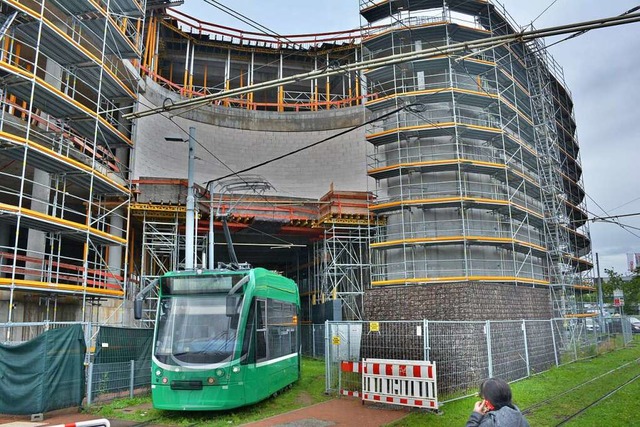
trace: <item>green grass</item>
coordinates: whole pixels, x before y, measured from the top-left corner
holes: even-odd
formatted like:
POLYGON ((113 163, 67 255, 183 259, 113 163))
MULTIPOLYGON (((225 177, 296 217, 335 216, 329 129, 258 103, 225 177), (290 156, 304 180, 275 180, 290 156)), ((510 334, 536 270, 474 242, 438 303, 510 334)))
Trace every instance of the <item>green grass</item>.
MULTIPOLYGON (((515 402, 523 411, 539 402, 553 397, 576 386, 629 362, 634 362, 610 375, 605 376, 533 410, 525 416, 532 426, 555 426, 567 416, 576 412, 640 373, 640 364, 634 361, 640 357, 640 340, 636 340, 629 348, 603 354, 597 357, 552 369, 528 379, 511 384, 515 402)), ((566 424, 568 426, 625 426, 640 425, 640 419, 636 405, 640 390, 640 379, 628 385, 609 398, 592 407, 566 424)), ((426 412, 414 412, 390 426, 398 427, 431 426, 436 427, 458 425, 464 425, 473 408, 475 398, 470 397, 442 405, 440 415, 426 412)))
MULTIPOLYGON (((532 426, 555 426, 567 416, 574 413, 640 373, 640 364, 634 361, 640 357, 640 337, 636 337, 635 342, 626 349, 609 352, 590 359, 562 366, 512 384, 515 403, 524 410, 629 362, 634 362, 612 374, 604 376, 561 397, 553 399, 545 405, 533 409, 526 416, 532 426)), ((274 398, 270 398, 256 405, 231 411, 219 412, 171 412, 152 409, 150 397, 117 400, 103 406, 92 406, 89 411, 104 418, 141 421, 153 419, 153 424, 213 426, 230 426, 264 419, 279 414, 327 400, 333 397, 325 395, 325 371, 324 362, 305 358, 302 365, 302 378, 289 390, 274 398)), ((625 426, 640 425, 640 418, 635 404, 640 393, 640 378, 624 387, 619 392, 588 409, 582 414, 565 425, 570 426, 625 426)), ((464 425, 473 407, 476 398, 469 397, 442 405, 440 414, 416 410, 391 426, 425 426, 442 427, 456 425, 464 425)))
POLYGON ((275 398, 269 398, 255 405, 230 411, 214 412, 177 412, 156 410, 151 407, 151 397, 147 396, 130 399, 118 399, 103 405, 97 404, 87 409, 88 412, 110 419, 123 419, 137 421, 154 420, 152 424, 160 424, 180 426, 190 425, 207 426, 231 426, 264 419, 272 416, 325 401, 333 397, 324 394, 325 388, 325 372, 324 361, 303 358, 301 379, 290 389, 284 392, 275 398))

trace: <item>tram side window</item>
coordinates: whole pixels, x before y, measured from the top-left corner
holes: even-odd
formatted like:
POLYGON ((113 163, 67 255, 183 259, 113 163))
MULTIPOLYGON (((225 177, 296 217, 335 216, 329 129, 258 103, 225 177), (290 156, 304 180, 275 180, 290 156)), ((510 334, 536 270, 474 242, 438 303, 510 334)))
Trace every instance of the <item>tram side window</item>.
POLYGON ((296 305, 289 303, 280 301, 270 300, 268 306, 268 339, 269 359, 273 359, 296 352, 296 325, 293 320, 296 313, 296 305))
POLYGON ((267 347, 267 300, 256 300, 256 361, 263 361, 268 358, 267 347))

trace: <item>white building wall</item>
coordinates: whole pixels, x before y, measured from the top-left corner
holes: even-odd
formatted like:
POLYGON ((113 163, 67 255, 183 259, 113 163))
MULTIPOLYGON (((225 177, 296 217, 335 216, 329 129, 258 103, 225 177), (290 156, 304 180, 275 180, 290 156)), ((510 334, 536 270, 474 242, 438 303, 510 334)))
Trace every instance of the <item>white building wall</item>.
MULTIPOLYGON (((156 115, 138 119, 135 128, 135 150, 133 166, 134 180, 143 177, 187 178, 187 144, 178 142, 165 142, 166 136, 188 139, 189 126, 196 126, 196 142, 195 183, 202 184, 209 180, 249 167, 314 143, 362 123, 366 112, 362 106, 327 111, 313 112, 284 113, 240 110, 214 105, 190 111, 181 116, 156 115)), ((361 191, 372 190, 372 183, 367 176, 367 150, 371 149, 364 137, 364 127, 351 132, 294 155, 246 173, 262 176, 274 186, 278 195, 296 197, 318 198, 330 190, 331 183, 337 191, 361 191)), ((169 97, 176 99, 176 95, 147 80, 145 93, 140 98, 140 110, 160 105, 169 97)))

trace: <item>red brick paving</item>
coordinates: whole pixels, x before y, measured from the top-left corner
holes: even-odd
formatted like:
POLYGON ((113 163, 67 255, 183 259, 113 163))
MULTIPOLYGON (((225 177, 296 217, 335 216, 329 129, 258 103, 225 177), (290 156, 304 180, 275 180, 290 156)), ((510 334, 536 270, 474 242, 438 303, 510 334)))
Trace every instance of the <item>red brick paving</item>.
POLYGON ((282 425, 291 426, 307 426, 311 427, 330 426, 348 426, 371 427, 383 426, 404 417, 409 413, 409 409, 404 407, 391 407, 368 403, 363 406, 361 400, 354 398, 339 398, 275 416, 264 420, 243 425, 243 427, 273 427, 282 425))
MULTIPOLYGON (((408 408, 368 403, 363 405, 360 399, 343 397, 310 406, 255 422, 244 424, 243 427, 272 427, 281 426, 291 427, 295 426, 306 427, 344 426, 375 427, 382 426, 405 417, 409 412, 408 408)), ((44 420, 37 423, 51 426, 101 418, 95 415, 80 413, 78 408, 65 409, 44 414, 44 420)), ((26 427, 30 421, 30 416, 24 415, 0 415, 0 425, 16 422, 24 422, 26 427)), ((139 424, 133 421, 115 420, 111 420, 112 427, 123 427, 139 424)))

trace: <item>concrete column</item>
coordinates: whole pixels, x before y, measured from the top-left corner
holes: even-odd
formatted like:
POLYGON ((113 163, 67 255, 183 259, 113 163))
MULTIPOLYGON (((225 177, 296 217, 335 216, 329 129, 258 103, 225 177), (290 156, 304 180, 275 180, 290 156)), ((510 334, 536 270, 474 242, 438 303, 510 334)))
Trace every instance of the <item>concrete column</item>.
MULTIPOLYGON (((48 203, 50 192, 50 176, 48 173, 38 169, 34 169, 33 181, 33 187, 31 195, 31 202, 30 209, 42 213, 48 213, 48 203)), ((27 256, 35 258, 43 259, 46 248, 46 233, 39 230, 29 229, 27 240, 27 256)), ((42 262, 27 262, 26 265, 27 270, 43 270, 42 262)), ((43 276, 34 272, 31 274, 25 275, 25 279, 30 280, 41 280, 43 276)))
MULTIPOLYGON (((48 213, 48 203, 50 195, 51 177, 48 173, 38 169, 34 169, 33 182, 33 187, 31 197, 31 204, 30 209, 42 213, 48 213)), ((27 246, 27 256, 43 259, 46 249, 46 233, 38 230, 28 229, 27 246)), ((62 67, 58 64, 50 60, 46 62, 44 81, 58 89, 62 88, 62 67)), ((42 269, 42 263, 32 262, 27 262, 26 269, 42 269)), ((24 275, 27 280, 41 280, 41 275, 35 274, 24 275)))
MULTIPOLYGON (((123 263, 122 254, 123 246, 119 245, 113 245, 108 247, 108 267, 109 273, 118 276, 123 276, 123 263)), ((111 234, 117 237, 124 237, 124 220, 123 216, 124 212, 122 209, 118 209, 109 217, 110 233, 111 234)), ((109 278, 108 283, 117 283, 117 279, 109 278)))

